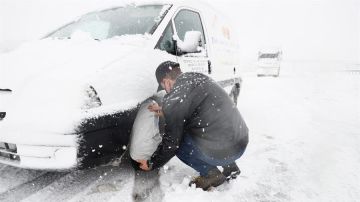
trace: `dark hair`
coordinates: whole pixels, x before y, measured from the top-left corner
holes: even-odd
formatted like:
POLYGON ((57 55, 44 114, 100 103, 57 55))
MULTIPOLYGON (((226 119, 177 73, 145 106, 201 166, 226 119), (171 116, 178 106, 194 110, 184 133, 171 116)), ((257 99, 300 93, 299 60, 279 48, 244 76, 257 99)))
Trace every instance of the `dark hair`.
POLYGON ((169 73, 168 72, 164 78, 168 78, 167 77, 171 79, 172 80, 176 80, 179 75, 182 74, 180 67, 173 67, 171 71, 169 73))
POLYGON ((177 77, 182 73, 180 67, 179 63, 174 62, 170 61, 166 61, 166 62, 161 63, 156 70, 155 74, 159 85, 164 78, 169 78, 172 80, 176 80, 177 77))

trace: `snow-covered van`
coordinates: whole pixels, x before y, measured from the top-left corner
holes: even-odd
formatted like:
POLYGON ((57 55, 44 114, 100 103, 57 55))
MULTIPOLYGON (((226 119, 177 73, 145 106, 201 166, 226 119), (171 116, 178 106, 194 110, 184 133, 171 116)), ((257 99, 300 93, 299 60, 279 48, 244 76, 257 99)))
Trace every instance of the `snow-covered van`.
POLYGON ((278 77, 280 73, 280 68, 282 56, 282 51, 279 49, 265 49, 261 51, 259 51, 258 56, 257 67, 258 65, 257 72, 257 76, 269 76, 278 77))
POLYGON ((160 3, 148 2, 118 5, 88 13, 50 33, 43 39, 25 44, 16 50, 0 56, 0 163, 24 168, 54 170, 66 170, 76 168, 83 168, 108 162, 112 159, 121 155, 127 148, 130 133, 139 104, 154 94, 158 86, 155 76, 155 70, 160 63, 167 60, 178 61, 184 71, 200 72, 209 75, 225 87, 233 84, 236 76, 233 69, 238 67, 238 47, 236 35, 220 13, 204 3, 163 1, 160 3))

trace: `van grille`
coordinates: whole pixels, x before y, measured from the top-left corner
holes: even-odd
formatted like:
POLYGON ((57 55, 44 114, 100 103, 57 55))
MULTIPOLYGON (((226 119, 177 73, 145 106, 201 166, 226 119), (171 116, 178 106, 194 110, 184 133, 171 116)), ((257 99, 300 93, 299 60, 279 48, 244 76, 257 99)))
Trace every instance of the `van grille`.
POLYGON ((3 142, 0 142, 0 158, 4 158, 10 161, 20 161, 20 158, 18 154, 17 156, 17 148, 16 144, 7 143, 3 142))

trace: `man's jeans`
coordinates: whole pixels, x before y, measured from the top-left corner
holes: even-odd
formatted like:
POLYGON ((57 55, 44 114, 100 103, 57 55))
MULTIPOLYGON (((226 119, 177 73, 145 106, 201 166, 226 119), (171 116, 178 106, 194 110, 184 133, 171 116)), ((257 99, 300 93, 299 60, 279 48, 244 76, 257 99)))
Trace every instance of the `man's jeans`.
POLYGON ((201 176, 206 176, 208 173, 208 171, 213 169, 217 166, 225 166, 235 162, 235 160, 241 157, 244 152, 245 151, 239 151, 239 153, 233 157, 228 158, 224 159, 215 159, 207 156, 203 154, 190 136, 190 135, 185 134, 179 148, 176 153, 176 155, 180 160, 200 173, 201 176))

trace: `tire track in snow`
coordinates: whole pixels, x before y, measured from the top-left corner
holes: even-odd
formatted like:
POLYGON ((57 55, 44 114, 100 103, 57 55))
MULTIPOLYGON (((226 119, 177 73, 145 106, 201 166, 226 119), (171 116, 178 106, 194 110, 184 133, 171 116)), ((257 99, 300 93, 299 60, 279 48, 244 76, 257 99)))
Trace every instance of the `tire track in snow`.
POLYGON ((0 167, 0 174, 1 178, 0 189, 3 184, 3 192, 0 192, 0 202, 15 202, 20 201, 24 202, 45 201, 49 202, 54 201, 69 201, 73 202, 90 201, 143 201, 161 201, 163 194, 160 188, 158 173, 147 173, 134 176, 134 171, 129 160, 130 157, 124 157, 119 165, 110 165, 102 166, 90 169, 61 173, 57 172, 48 172, 22 169, 9 166, 4 166, 0 167), (8 179, 3 180, 5 176, 9 176, 8 179), (11 184, 9 187, 7 183, 11 184))
POLYGON ((164 194, 162 190, 161 191, 159 170, 155 170, 147 172, 140 171, 136 171, 135 175, 133 193, 132 195, 134 202, 155 201, 161 201, 164 196, 164 194))
POLYGON ((87 201, 85 202, 97 201, 116 201, 114 202, 123 201, 131 201, 131 190, 133 186, 133 177, 134 173, 129 160, 129 155, 127 151, 123 156, 107 165, 102 166, 95 168, 100 170, 100 172, 96 179, 85 188, 80 191, 70 199, 69 197, 69 202, 80 202, 87 201))
POLYGON ((37 192, 50 184, 60 178, 67 174, 68 173, 55 173, 49 172, 41 175, 32 180, 19 185, 9 190, 2 193, 0 193, 0 201, 5 202, 13 202, 20 201, 36 192, 37 192))
POLYGON ((89 186, 73 197, 70 201, 73 202, 80 202, 87 201, 85 202, 94 201, 111 201, 113 198, 116 201, 131 201, 131 190, 133 186, 133 178, 134 174, 133 169, 126 165, 120 165, 118 166, 109 166, 105 169, 102 170, 101 175, 99 175, 97 179, 92 182, 89 186))
POLYGON ((0 171, 6 167, 6 165, 0 164, 0 171))
POLYGON ((34 194, 24 199, 23 202, 32 202, 45 201, 49 202, 54 201, 54 202, 63 201, 108 201, 113 198, 124 200, 123 199, 128 197, 127 201, 131 200, 131 191, 133 184, 134 173, 129 162, 125 157, 119 165, 106 165, 84 170, 80 170, 72 172, 65 176, 55 181, 48 186, 34 194))
POLYGON ((0 164, 0 173, 1 175, 2 171, 8 167, 9 166, 5 165, 0 164))
POLYGON ((98 180, 101 175, 105 172, 109 171, 111 169, 107 167, 98 167, 100 168, 95 168, 83 170, 74 171, 64 176, 62 176, 57 180, 50 183, 45 187, 37 192, 29 196, 23 200, 25 202, 48 201, 66 201, 72 198, 80 192, 81 192, 89 186, 98 180))
POLYGON ((34 179, 44 174, 45 173, 44 171, 40 171, 23 169, 5 165, 1 165, 4 166, 0 168, 0 193, 3 193, 18 186, 34 179))

